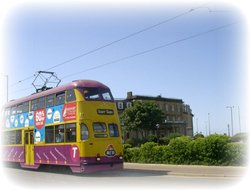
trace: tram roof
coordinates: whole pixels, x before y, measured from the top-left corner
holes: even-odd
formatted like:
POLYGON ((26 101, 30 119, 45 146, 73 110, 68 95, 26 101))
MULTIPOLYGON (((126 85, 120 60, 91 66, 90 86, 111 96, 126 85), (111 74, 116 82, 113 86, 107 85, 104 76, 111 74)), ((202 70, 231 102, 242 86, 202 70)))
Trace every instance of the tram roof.
POLYGON ((97 81, 91 80, 75 80, 70 83, 66 84, 44 91, 37 93, 18 99, 9 101, 4 107, 10 107, 14 105, 17 105, 21 103, 29 101, 35 99, 53 94, 75 88, 82 88, 86 87, 99 88, 104 88, 109 89, 107 86, 97 81))

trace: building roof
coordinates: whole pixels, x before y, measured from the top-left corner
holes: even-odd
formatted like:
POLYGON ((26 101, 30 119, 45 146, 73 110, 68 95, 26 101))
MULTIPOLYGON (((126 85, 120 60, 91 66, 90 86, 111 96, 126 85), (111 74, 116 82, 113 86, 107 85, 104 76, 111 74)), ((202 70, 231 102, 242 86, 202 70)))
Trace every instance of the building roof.
POLYGON ((138 95, 134 95, 131 97, 127 97, 127 99, 134 100, 147 100, 162 101, 174 102, 179 103, 184 103, 182 99, 168 98, 163 97, 159 96, 153 97, 155 96, 148 96, 138 95))

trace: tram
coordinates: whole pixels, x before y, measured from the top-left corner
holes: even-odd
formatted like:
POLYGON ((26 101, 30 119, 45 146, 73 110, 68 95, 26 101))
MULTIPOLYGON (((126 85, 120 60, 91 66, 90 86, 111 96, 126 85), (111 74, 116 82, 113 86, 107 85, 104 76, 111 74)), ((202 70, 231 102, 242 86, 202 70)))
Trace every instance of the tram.
POLYGON ((3 140, 2 145, 2 160, 5 162, 18 162, 24 168, 38 169, 40 165, 44 164, 51 165, 60 165, 69 166, 74 173, 78 173, 95 171, 121 169, 123 168, 123 155, 121 131, 116 105, 110 90, 107 86, 99 82, 91 80, 77 80, 68 84, 60 86, 9 102, 4 107, 1 131, 3 140))

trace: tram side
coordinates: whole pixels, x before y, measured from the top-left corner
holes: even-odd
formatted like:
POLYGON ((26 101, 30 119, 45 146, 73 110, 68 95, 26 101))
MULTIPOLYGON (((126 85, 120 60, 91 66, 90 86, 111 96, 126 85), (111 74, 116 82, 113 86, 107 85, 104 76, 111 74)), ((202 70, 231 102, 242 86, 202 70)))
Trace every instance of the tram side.
POLYGON ((3 140, 2 151, 2 160, 9 162, 19 162, 21 167, 37 169, 42 164, 65 165, 70 167, 72 171, 78 173, 83 172, 104 170, 123 169, 123 158, 121 132, 116 107, 109 88, 95 81, 78 81, 53 89, 12 102, 5 107, 2 131, 3 140))

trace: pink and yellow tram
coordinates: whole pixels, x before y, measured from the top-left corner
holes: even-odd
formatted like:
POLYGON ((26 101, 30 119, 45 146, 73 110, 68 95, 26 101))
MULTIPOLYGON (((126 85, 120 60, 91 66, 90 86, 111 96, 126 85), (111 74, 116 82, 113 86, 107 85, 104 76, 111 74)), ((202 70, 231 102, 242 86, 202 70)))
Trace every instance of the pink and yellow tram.
POLYGON ((16 100, 8 102, 4 107, 2 126, 2 160, 8 162, 19 162, 22 167, 27 168, 38 169, 41 164, 64 165, 69 166, 73 172, 78 173, 92 171, 119 169, 123 169, 123 156, 121 130, 115 102, 109 88, 100 82, 89 80, 77 80, 65 85, 57 87, 16 100))

